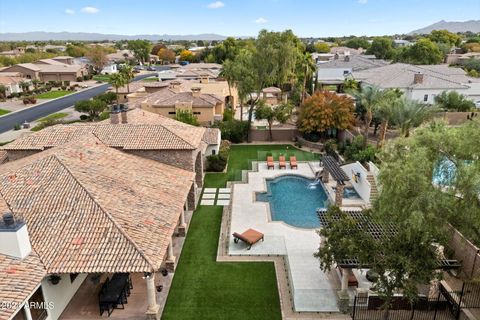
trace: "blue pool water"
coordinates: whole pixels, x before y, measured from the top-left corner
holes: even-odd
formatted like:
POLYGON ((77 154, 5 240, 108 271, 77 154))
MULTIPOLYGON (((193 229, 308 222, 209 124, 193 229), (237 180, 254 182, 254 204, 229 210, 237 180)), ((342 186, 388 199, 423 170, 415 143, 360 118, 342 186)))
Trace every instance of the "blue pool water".
POLYGON ((302 177, 293 175, 286 175, 272 180, 267 180, 267 193, 256 193, 256 200, 270 203, 271 216, 273 221, 283 221, 288 224, 296 227, 305 228, 318 228, 320 224, 317 213, 317 209, 321 208, 325 208, 328 203, 328 198, 320 182, 315 184, 313 180, 302 177))

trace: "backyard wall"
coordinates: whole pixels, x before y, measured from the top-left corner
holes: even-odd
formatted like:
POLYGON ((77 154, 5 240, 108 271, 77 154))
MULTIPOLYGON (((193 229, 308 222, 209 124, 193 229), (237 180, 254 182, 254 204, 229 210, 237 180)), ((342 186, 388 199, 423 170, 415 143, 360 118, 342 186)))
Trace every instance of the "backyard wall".
MULTIPOLYGON (((295 140, 295 138, 298 134, 298 130, 295 128, 273 128, 272 131, 273 141, 286 141, 291 142, 295 140)), ((250 131, 250 139, 252 142, 261 141, 270 141, 270 137, 268 128, 264 130, 252 129, 250 131)))
POLYGON ((48 277, 45 277, 42 281, 41 285, 43 293, 44 298, 46 303, 50 302, 54 302, 54 307, 48 310, 48 320, 52 319, 58 319, 61 314, 64 310, 80 286, 87 277, 87 273, 83 273, 78 275, 72 284, 70 278, 70 274, 61 274, 61 279, 59 283, 55 285, 51 284, 48 280, 48 277))
MULTIPOLYGON (((442 112, 437 115, 436 118, 445 120, 448 124, 455 126, 456 125, 460 125, 468 121, 467 116, 471 116, 471 112, 442 112)), ((476 115, 477 119, 480 118, 480 113, 476 111, 477 117, 476 115)))
POLYGON ((356 161, 358 162, 348 164, 341 167, 350 178, 351 180, 349 181, 353 186, 356 191, 365 202, 370 203, 370 196, 371 186, 367 179, 368 171, 362 166, 360 162, 356 161), (354 177, 354 173, 360 173, 360 177, 355 180, 354 177))
POLYGON ((453 226, 449 225, 449 228, 452 235, 450 241, 449 246, 454 252, 454 258, 462 263, 462 268, 464 272, 468 277, 475 278, 480 278, 480 249, 467 239, 456 229, 453 226))

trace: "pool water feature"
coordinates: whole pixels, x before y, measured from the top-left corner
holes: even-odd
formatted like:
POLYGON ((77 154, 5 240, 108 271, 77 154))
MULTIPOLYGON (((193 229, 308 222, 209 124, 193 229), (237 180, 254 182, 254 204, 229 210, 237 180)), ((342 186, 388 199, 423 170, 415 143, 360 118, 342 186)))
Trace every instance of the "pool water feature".
POLYGON ((270 202, 271 219, 275 221, 283 221, 288 224, 296 227, 305 228, 317 228, 321 225, 317 213, 317 209, 324 208, 329 204, 328 197, 321 182, 295 175, 285 175, 277 178, 266 180, 267 188, 267 192, 259 193, 256 194, 256 201, 270 202))

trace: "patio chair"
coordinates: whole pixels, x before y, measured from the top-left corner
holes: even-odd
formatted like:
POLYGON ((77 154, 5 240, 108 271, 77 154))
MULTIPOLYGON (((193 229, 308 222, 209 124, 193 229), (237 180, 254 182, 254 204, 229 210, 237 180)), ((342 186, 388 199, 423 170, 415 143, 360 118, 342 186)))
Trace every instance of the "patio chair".
POLYGON ((282 168, 286 169, 286 163, 285 156, 280 156, 279 159, 279 168, 282 169, 282 168))
POLYGON ((267 159, 267 169, 269 170, 270 168, 274 169, 274 165, 273 156, 268 156, 267 159))
POLYGON ((298 169, 297 160, 295 156, 290 156, 290 165, 291 169, 298 169))
POLYGON ((238 241, 240 240, 244 242, 248 245, 247 250, 251 249, 252 245, 260 241, 260 240, 264 241, 264 234, 260 232, 253 229, 249 229, 247 230, 241 234, 236 233, 233 233, 234 241, 236 243, 240 242, 238 241))

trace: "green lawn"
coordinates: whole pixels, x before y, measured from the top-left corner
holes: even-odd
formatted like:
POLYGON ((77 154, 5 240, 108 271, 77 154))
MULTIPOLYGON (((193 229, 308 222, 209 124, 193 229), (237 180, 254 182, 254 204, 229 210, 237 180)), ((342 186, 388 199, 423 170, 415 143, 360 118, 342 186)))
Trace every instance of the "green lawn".
POLYGON ((38 120, 40 122, 30 130, 36 132, 41 130, 50 125, 52 125, 56 123, 56 121, 64 118, 69 115, 67 114, 69 113, 61 112, 57 112, 59 113, 54 113, 47 116, 38 120))
POLYGON ((3 109, 0 109, 0 116, 10 113, 11 111, 3 109))
POLYGON ((110 75, 104 75, 100 74, 98 75, 94 75, 92 78, 93 80, 98 81, 108 82, 110 79, 110 75))
MULTIPOLYGON (((190 224, 187 236, 163 314, 162 319, 246 319, 250 320, 259 319, 281 319, 281 314, 274 265, 270 262, 215 262, 221 221, 222 207, 216 206, 199 206, 194 214, 190 224)), ((251 160, 265 160, 267 153, 272 153, 276 159, 280 153, 287 154, 295 154, 298 160, 309 160, 318 159, 318 155, 295 149, 291 146, 279 145, 268 145, 264 146, 250 145, 236 145, 231 148, 227 173, 207 174, 205 178, 205 187, 224 187, 227 180, 239 180, 241 176, 241 170, 251 168, 251 160)))
POLYGON ((59 90, 57 91, 51 91, 40 94, 35 97, 38 99, 53 99, 68 95, 74 92, 75 91, 59 90))
POLYGON ((150 78, 146 78, 141 81, 152 82, 158 82, 158 78, 156 77, 148 77, 150 78))

